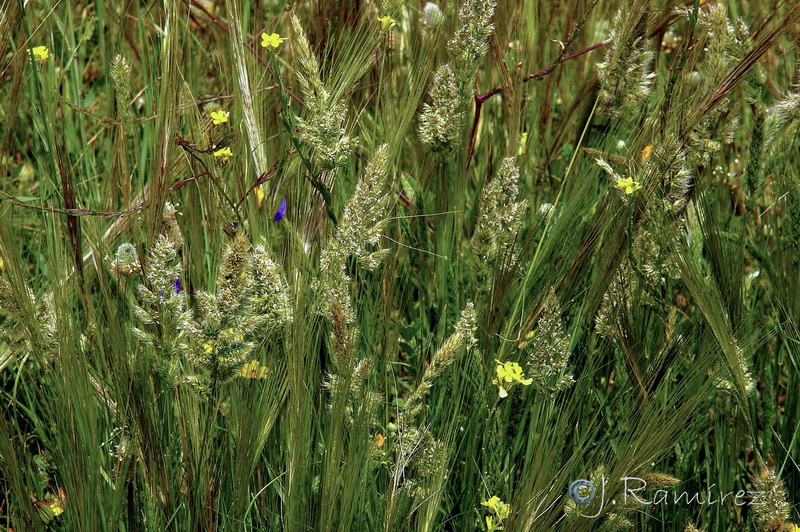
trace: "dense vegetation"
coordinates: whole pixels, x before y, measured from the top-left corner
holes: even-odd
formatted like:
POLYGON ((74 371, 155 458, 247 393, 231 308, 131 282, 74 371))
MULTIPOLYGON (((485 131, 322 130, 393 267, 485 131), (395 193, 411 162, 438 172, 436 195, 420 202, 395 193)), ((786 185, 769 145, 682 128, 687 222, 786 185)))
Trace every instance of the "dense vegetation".
POLYGON ((217 530, 709 530, 796 531, 800 479, 798 465, 800 325, 800 4, 791 0, 531 0, 355 1, 183 0, 0 2, 0 530, 217 530))

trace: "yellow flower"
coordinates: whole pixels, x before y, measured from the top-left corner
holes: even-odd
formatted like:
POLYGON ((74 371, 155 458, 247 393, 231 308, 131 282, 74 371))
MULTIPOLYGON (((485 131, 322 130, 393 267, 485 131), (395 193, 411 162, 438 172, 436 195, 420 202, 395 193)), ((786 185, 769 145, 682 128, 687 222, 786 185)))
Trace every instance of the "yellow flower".
POLYGON ((0 270, 4 269, 4 261, 2 257, 0 257, 0 270))
POLYGON ((526 380, 521 367, 517 362, 503 362, 496 360, 497 364, 496 368, 497 378, 492 382, 499 387, 499 396, 504 399, 508 394, 507 388, 514 384, 518 383, 526 386, 532 384, 532 379, 528 378, 526 380))
POLYGON ((279 34, 275 33, 270 34, 262 33, 262 39, 261 46, 265 48, 272 47, 273 49, 278 47, 288 38, 282 38, 279 34))
POLYGON ((633 178, 628 177, 626 178, 621 178, 616 180, 615 186, 626 194, 630 195, 641 187, 640 183, 633 180, 633 178))
POLYGON ((522 156, 525 150, 528 136, 528 132, 523 132, 521 136, 519 145, 518 154, 520 156, 522 156))
POLYGON ((206 354, 211 354, 214 349, 213 345, 212 345, 208 343, 204 343, 202 346, 206 354))
POLYGON ((265 194, 262 186, 259 185, 256 189, 255 192, 256 197, 259 210, 260 209, 261 209, 263 205, 265 197, 265 194))
POLYGON ((28 53, 34 56, 35 60, 39 62, 44 62, 49 56, 49 49, 45 46, 38 46, 27 50, 28 53))
POLYGON ((377 20, 380 22, 382 30, 386 30, 390 28, 396 24, 396 20, 394 19, 390 16, 386 15, 387 16, 380 17, 379 16, 377 20))
POLYGON ((219 125, 223 123, 227 122, 230 115, 230 113, 225 111, 220 110, 220 111, 211 112, 211 117, 214 125, 219 125))
POLYGON ((56 498, 50 503, 50 507, 55 517, 59 516, 64 513, 64 508, 61 500, 56 498))
POLYGON ((213 152, 214 157, 220 158, 224 163, 229 158, 234 155, 229 147, 225 147, 217 150, 213 152))
POLYGON ((647 145, 641 152, 641 157, 643 162, 645 162, 649 160, 652 154, 654 148, 653 145, 647 145))
POLYGON ((790 532, 800 532, 800 526, 797 526, 799 525, 793 523, 789 523, 790 527, 790 532))
POLYGON ((486 517, 487 531, 492 532, 498 530, 503 530, 503 523, 510 513, 510 505, 505 503, 496 496, 492 496, 491 498, 485 501, 481 502, 481 505, 486 506, 493 515, 486 517))
POLYGON ((378 433, 377 433, 375 437, 375 443, 376 447, 383 447, 385 443, 386 439, 382 434, 378 433))
POLYGON ((265 378, 269 371, 269 369, 265 366, 261 366, 257 360, 252 360, 243 366, 240 372, 240 376, 245 378, 256 379, 256 378, 261 379, 265 378))

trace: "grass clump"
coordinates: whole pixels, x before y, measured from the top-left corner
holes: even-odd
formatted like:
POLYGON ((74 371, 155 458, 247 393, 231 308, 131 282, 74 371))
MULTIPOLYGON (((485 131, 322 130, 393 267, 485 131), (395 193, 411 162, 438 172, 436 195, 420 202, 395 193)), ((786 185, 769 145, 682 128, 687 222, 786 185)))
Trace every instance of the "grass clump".
POLYGON ((0 530, 384 530, 582 530, 797 531, 800 334, 800 177, 797 25, 800 6, 780 0, 676 3, 670 0, 531 2, 332 2, 175 1, 0 3, 0 339, 0 530))

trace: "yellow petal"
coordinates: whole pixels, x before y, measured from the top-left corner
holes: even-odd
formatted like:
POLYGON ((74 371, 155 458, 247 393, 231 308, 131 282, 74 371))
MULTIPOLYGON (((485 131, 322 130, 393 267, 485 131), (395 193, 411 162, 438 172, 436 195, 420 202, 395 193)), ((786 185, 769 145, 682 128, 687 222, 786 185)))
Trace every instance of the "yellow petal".
POLYGON ((258 186, 255 191, 256 199, 257 197, 258 208, 260 209, 262 208, 265 196, 262 186, 258 186))

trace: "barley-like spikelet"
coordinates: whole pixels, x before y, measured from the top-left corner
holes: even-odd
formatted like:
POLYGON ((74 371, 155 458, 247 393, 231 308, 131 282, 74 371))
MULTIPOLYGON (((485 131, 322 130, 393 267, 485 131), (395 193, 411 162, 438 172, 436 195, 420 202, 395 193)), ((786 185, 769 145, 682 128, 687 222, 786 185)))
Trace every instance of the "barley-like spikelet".
POLYGON ((223 253, 218 272, 216 289, 219 311, 224 314, 231 314, 237 311, 242 303, 246 290, 248 289, 246 267, 251 248, 249 240, 240 232, 227 247, 223 253))
MULTIPOLYGON (((706 52, 698 71, 699 89, 706 92, 716 89, 736 63, 743 58, 748 49, 747 35, 740 35, 730 22, 725 4, 720 3, 706 5, 699 11, 697 26, 702 38, 703 47, 706 52)), ((691 164, 700 165, 708 164, 712 155, 721 149, 722 145, 732 142, 735 128, 738 124, 742 106, 731 104, 730 96, 726 96, 710 111, 700 121, 689 134, 689 144, 691 148, 688 152, 691 164)))
POLYGON ((320 273, 314 284, 318 299, 316 306, 318 314, 331 318, 331 304, 337 302, 349 323, 355 319, 350 300, 349 284, 350 280, 346 272, 346 260, 352 256, 363 261, 373 270, 387 252, 371 253, 370 248, 377 245, 388 221, 386 215, 390 200, 386 185, 389 164, 388 157, 388 145, 384 144, 375 153, 346 208, 340 224, 331 240, 323 252, 320 261, 320 273))
POLYGON ((606 48, 603 61, 597 64, 597 72, 601 87, 599 93, 598 112, 609 117, 618 117, 634 108, 643 104, 649 99, 652 84, 655 74, 649 71, 654 55, 652 51, 647 50, 643 24, 646 20, 641 16, 638 23, 622 10, 619 10, 613 20, 610 38, 612 43, 606 48))
POLYGON ((488 278, 492 271, 504 272, 513 267, 517 260, 515 249, 517 239, 527 205, 527 200, 517 201, 519 191, 518 187, 519 171, 512 157, 503 160, 496 178, 489 182, 483 190, 479 215, 476 228, 471 241, 474 255, 481 260, 477 267, 477 272, 480 278, 488 278))
POLYGON ((532 378, 537 388, 542 391, 556 391, 566 389, 574 383, 573 375, 566 371, 569 362, 571 335, 564 331, 560 316, 561 310, 552 288, 544 300, 542 313, 537 324, 535 334, 525 347, 528 352, 525 373, 528 377, 532 378))
POLYGON ((133 113, 131 109, 131 67, 129 62, 122 55, 118 54, 114 58, 110 71, 114 89, 116 106, 116 114, 118 119, 124 123, 125 130, 127 134, 132 134, 131 124, 133 117, 133 113))
POLYGON ((680 479, 668 474, 656 472, 647 473, 642 476, 642 480, 646 482, 648 488, 652 487, 673 486, 679 483, 680 479))
POLYGON ((448 43, 447 48, 457 79, 459 96, 463 106, 473 98, 475 89, 475 78, 481 60, 489 50, 489 38, 494 31, 492 19, 496 5, 496 0, 465 0, 459 11, 459 28, 448 43))
POLYGON ((133 335, 145 346, 150 346, 155 349, 156 356, 152 361, 152 369, 172 384, 176 383, 178 364, 176 354, 183 349, 184 335, 190 319, 190 314, 186 309, 186 293, 176 287, 176 280, 180 278, 182 267, 177 258, 178 246, 166 233, 162 233, 156 240, 147 258, 143 283, 138 286, 140 305, 133 305, 134 314, 141 323, 142 327, 132 327, 133 335))
POLYGON ((305 118, 297 117, 299 137, 310 149, 310 158, 318 173, 329 171, 344 165, 351 152, 357 147, 357 141, 346 133, 344 125, 347 109, 344 100, 335 101, 324 85, 320 76, 318 61, 312 51, 304 31, 297 17, 293 14, 291 20, 294 36, 293 41, 299 62, 297 75, 308 112, 305 118))
POLYGON ((293 314, 288 285, 281 267, 274 260, 264 244, 258 244, 253 249, 248 259, 247 270, 247 275, 249 279, 248 292, 244 302, 247 308, 247 314, 251 320, 250 327, 254 330, 254 334, 259 334, 266 338, 270 337, 277 329, 291 322, 293 314))
POLYGON ((477 342, 474 335, 476 328, 476 313, 473 303, 468 303, 464 309, 453 333, 448 337, 440 348, 436 351, 417 388, 409 398, 403 415, 403 419, 412 419, 420 410, 428 393, 435 381, 454 360, 461 347, 472 348, 477 342))

